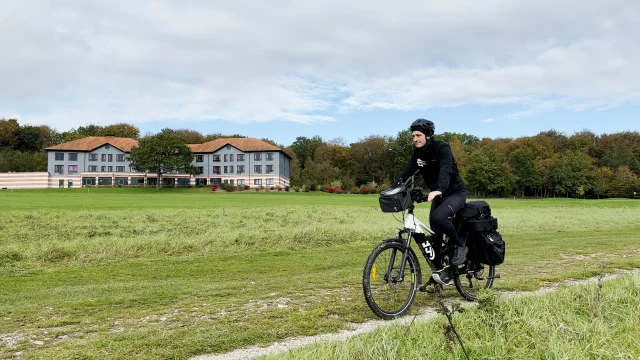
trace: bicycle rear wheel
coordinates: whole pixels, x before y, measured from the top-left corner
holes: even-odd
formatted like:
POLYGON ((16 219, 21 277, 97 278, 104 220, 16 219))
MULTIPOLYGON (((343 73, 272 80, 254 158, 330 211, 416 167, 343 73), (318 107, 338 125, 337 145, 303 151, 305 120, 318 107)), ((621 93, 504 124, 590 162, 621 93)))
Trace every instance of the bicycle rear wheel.
POLYGON ((407 248, 408 255, 404 270, 401 272, 400 267, 405 249, 403 244, 395 241, 386 241, 381 244, 371 253, 366 262, 363 274, 363 290, 366 301, 371 310, 382 319, 393 319, 406 314, 415 299, 417 287, 421 282, 421 272, 417 258, 412 248, 407 248))
POLYGON ((466 300, 475 301, 480 290, 485 289, 490 289, 493 284, 495 272, 495 266, 483 264, 471 261, 467 261, 464 270, 460 270, 460 274, 455 275, 454 282, 457 290, 466 300))

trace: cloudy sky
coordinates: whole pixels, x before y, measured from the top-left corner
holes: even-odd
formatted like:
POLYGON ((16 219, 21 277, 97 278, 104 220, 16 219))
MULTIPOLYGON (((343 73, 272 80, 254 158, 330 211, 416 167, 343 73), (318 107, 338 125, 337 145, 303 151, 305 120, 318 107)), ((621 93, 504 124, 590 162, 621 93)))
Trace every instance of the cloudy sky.
POLYGON ((96 0, 7 0, 0 3, 0 118, 18 118, 21 124, 47 124, 61 131, 89 124, 133 123, 145 134, 165 128, 187 128, 206 133, 238 133, 254 137, 266 137, 288 146, 298 136, 320 136, 326 140, 341 138, 349 143, 370 135, 394 135, 420 116, 434 121, 438 131, 465 132, 481 137, 519 137, 553 129, 569 134, 586 129, 599 134, 640 129, 640 50, 636 34, 640 33, 640 1, 514 1, 510 0, 458 1, 320 1, 96 0))

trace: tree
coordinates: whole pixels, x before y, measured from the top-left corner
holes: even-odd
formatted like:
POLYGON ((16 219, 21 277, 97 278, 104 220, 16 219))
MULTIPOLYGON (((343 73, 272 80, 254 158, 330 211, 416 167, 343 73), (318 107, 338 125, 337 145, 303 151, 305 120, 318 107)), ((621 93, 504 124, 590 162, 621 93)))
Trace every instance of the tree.
POLYGON ((389 162, 389 156, 388 147, 392 139, 378 136, 369 136, 361 141, 351 144, 352 166, 355 172, 356 180, 356 184, 374 182, 378 184, 386 180, 388 176, 385 170, 389 162))
POLYGON ((41 131, 40 127, 36 126, 21 126, 17 134, 17 145, 16 149, 20 151, 31 152, 39 151, 43 149, 43 144, 41 140, 41 131))
POLYGON ((633 192, 640 188, 640 181, 638 177, 626 166, 621 166, 616 170, 612 184, 611 188, 614 197, 631 197, 633 192))
POLYGON ((574 194, 581 187, 584 189, 593 189, 594 185, 594 169, 592 163, 592 159, 587 155, 578 151, 568 151, 562 154, 558 162, 551 172, 551 177, 555 192, 569 194, 574 194))
POLYGON ((97 136, 102 136, 102 132, 103 128, 102 126, 92 124, 85 127, 81 126, 76 131, 76 133, 82 137, 97 136))
POLYGON ((480 141, 480 139, 476 136, 464 133, 461 134, 459 133, 443 132, 445 133, 435 135, 436 139, 450 144, 454 138, 458 138, 465 146, 470 146, 480 141))
POLYGON ((0 119, 0 148, 7 148, 14 149, 17 145, 18 141, 17 134, 20 129, 20 125, 16 119, 0 119))
POLYGON ((535 156, 533 152, 527 148, 520 148, 510 153, 509 158, 511 167, 516 177, 516 185, 521 192, 523 197, 525 196, 525 189, 534 190, 541 185, 541 178, 536 168, 535 161, 535 156))
POLYGON ((140 134, 140 130, 136 127, 130 124, 124 123, 116 123, 118 124, 109 125, 103 128, 99 133, 103 136, 125 137, 126 138, 138 139, 140 134))
POLYGON ((320 146, 323 142, 319 136, 315 136, 310 139, 306 137, 299 136, 290 147, 294 152, 299 162, 300 169, 304 169, 308 162, 313 160, 313 156, 318 146, 320 146))
POLYGON ((602 196, 611 196, 611 187, 614 181, 614 173, 610 168, 606 167, 600 167, 595 170, 594 175, 594 194, 598 196, 599 199, 602 196))
POLYGON ((508 170, 504 155, 498 150, 489 146, 485 146, 479 148, 470 155, 469 160, 468 184, 473 188, 482 193, 496 194, 498 195, 507 194, 511 191, 513 183, 512 176, 508 170))
POLYGON ((168 173, 197 174, 197 169, 192 165, 193 157, 192 151, 185 143, 183 138, 177 135, 171 129, 163 129, 160 133, 141 139, 136 147, 132 148, 130 157, 131 167, 137 171, 156 172, 157 176, 156 189, 159 190, 162 183, 162 174, 168 173))
POLYGON ((200 133, 200 132, 192 130, 186 129, 180 129, 176 130, 173 130, 173 131, 175 135, 180 137, 184 140, 186 144, 201 144, 207 142, 205 136, 200 133))

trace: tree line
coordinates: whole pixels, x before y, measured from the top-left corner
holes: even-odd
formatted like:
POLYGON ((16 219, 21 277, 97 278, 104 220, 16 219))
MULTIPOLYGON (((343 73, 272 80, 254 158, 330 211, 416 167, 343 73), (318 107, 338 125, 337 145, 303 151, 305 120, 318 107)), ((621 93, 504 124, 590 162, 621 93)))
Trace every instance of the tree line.
MULTIPOLYGON (((471 195, 479 196, 572 197, 602 198, 607 197, 633 197, 635 192, 640 192, 640 132, 634 131, 597 135, 587 130, 568 135, 550 129, 536 135, 517 138, 481 138, 465 133, 440 133, 435 137, 449 144, 471 195)), ((330 187, 347 191, 358 191, 364 188, 379 190, 389 186, 407 164, 414 149, 410 132, 404 129, 395 136, 370 136, 349 144, 340 139, 325 140, 320 137, 297 137, 292 144, 287 146, 268 139, 261 139, 283 149, 291 158, 291 186, 303 190, 322 190, 330 187)), ((13 171, 47 171, 45 147, 89 136, 115 136, 139 139, 149 138, 152 134, 141 136, 139 129, 132 125, 123 123, 106 126, 92 125, 60 133, 46 126, 20 125, 16 119, 1 119, 0 124, 0 172, 13 171)), ((218 133, 205 135, 190 129, 169 130, 185 144, 202 143, 224 137, 245 137, 239 134, 227 135, 218 133)))

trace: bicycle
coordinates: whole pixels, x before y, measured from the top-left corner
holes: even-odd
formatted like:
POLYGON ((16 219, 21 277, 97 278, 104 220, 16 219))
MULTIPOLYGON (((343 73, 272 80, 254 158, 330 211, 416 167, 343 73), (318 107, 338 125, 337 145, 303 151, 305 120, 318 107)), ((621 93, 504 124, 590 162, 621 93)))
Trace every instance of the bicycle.
MULTIPOLYGON (((436 271, 436 250, 442 249, 442 257, 444 265, 448 264, 447 245, 447 238, 443 236, 441 244, 432 244, 433 231, 416 217, 414 213, 415 203, 420 203, 428 200, 420 187, 407 190, 406 186, 390 189, 380 194, 393 196, 403 191, 407 193, 407 200, 401 200, 406 203, 399 207, 408 212, 404 219, 404 228, 396 230, 396 236, 382 241, 372 252, 367 259, 363 273, 363 290, 366 301, 371 310, 380 318, 388 320, 403 316, 408 312, 414 301, 422 280, 421 268, 417 255, 411 247, 412 239, 418 245, 431 271, 436 271)), ((494 272, 496 267, 468 260, 463 264, 455 268, 453 281, 457 290, 463 298, 469 301, 474 301, 479 290, 492 288, 494 279, 501 277, 494 272)), ((466 241, 460 222, 455 215, 451 219, 460 237, 466 241)))

